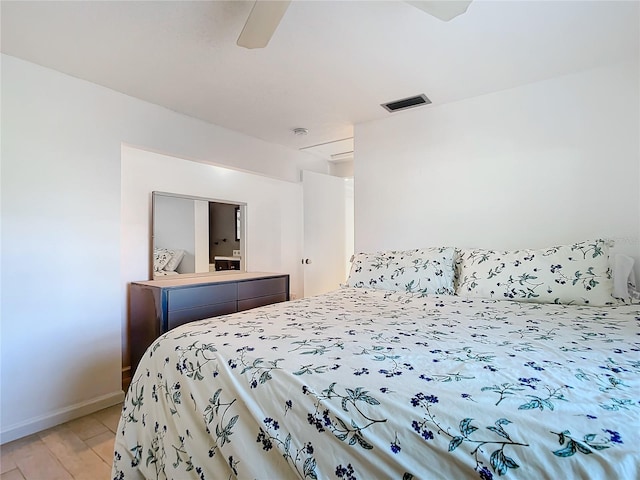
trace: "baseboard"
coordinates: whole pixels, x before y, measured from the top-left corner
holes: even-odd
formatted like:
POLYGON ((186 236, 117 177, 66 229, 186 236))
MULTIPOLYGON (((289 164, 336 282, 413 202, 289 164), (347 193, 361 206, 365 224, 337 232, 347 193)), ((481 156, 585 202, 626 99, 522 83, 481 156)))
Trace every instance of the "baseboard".
POLYGON ((130 365, 126 367, 122 368, 122 388, 124 392, 126 392, 131 382, 131 374, 132 374, 130 365))
POLYGON ((10 426, 0 432, 0 444, 6 443, 78 418, 120 403, 124 400, 124 391, 117 391, 55 411, 50 414, 39 416, 10 426))

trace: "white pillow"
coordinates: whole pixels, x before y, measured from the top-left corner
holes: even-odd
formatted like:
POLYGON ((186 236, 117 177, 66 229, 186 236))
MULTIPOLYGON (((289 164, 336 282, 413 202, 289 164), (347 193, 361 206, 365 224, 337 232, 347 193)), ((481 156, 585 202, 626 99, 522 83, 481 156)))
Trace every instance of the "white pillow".
POLYGON ((631 293, 635 288, 635 281, 633 268, 635 260, 631 257, 621 254, 615 254, 612 262, 613 270, 613 296, 626 302, 630 301, 631 293))
POLYGON ((451 248, 440 247, 402 251, 388 251, 373 253, 359 253, 355 255, 347 283, 350 287, 365 287, 378 289, 398 291, 425 296, 429 294, 453 294, 453 259, 455 251, 451 248))
POLYGON ((609 242, 601 239, 538 250, 498 251, 480 249, 468 250, 461 250, 457 261, 458 271, 457 294, 468 296, 527 302, 573 304, 601 306, 617 302, 612 296, 613 290, 613 282, 609 265, 609 242))
POLYGON ((175 271, 179 265, 185 254, 185 251, 181 249, 177 249, 173 250, 167 250, 172 255, 168 263, 164 266, 163 270, 170 272, 175 271))

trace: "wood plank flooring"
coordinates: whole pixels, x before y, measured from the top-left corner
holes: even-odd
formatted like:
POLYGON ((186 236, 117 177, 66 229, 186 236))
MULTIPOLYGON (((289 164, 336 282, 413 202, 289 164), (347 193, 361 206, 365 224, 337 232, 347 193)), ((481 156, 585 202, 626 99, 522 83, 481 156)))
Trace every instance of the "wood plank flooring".
POLYGON ((120 404, 30 436, 0 446, 0 480, 108 480, 110 476, 114 441, 122 405, 120 404))

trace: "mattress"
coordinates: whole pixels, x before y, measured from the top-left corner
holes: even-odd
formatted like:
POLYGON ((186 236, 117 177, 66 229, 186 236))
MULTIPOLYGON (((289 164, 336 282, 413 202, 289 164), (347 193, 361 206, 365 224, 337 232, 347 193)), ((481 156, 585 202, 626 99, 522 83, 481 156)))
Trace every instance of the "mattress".
POLYGON ((275 479, 490 478, 536 479, 551 478, 634 479, 640 470, 640 306, 632 305, 609 307, 570 306, 473 299, 445 295, 424 297, 363 288, 342 288, 332 293, 182 325, 157 339, 143 356, 127 393, 115 443, 113 474, 114 479, 275 479))

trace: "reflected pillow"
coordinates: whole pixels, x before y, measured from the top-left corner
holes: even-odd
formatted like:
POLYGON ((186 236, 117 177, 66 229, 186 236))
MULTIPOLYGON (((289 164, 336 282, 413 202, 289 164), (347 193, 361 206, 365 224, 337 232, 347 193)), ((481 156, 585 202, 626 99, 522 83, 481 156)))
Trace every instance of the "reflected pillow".
POLYGON ((166 250, 172 254, 170 259, 163 269, 164 271, 171 272, 175 271, 179 265, 185 254, 185 251, 181 249, 174 250, 166 250))
POLYGON ((593 241, 589 241, 537 250, 497 251, 480 249, 460 250, 457 261, 458 276, 457 295, 527 302, 568 304, 601 306, 615 302, 613 296, 613 282, 609 265, 609 241, 599 239, 593 241))
POLYGON ((161 248, 155 248, 153 256, 153 268, 156 273, 164 269, 171 259, 173 254, 174 253, 169 250, 161 248))
POLYGON ((453 267, 454 249, 442 247, 399 251, 388 251, 373 253, 360 253, 355 255, 347 283, 350 287, 363 287, 404 292, 424 296, 431 294, 453 294, 453 267))

